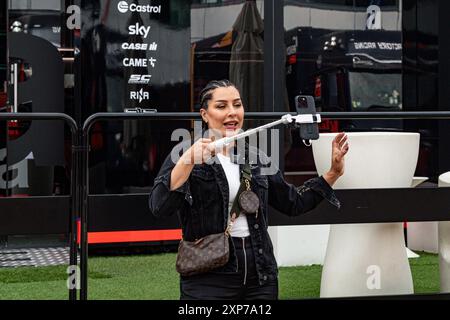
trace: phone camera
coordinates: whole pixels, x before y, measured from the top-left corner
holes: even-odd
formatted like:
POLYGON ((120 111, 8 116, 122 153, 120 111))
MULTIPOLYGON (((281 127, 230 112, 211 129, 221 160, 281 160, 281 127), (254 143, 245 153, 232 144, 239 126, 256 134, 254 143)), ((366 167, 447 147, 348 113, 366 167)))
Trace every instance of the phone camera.
POLYGON ((308 106, 307 100, 306 97, 300 97, 298 98, 299 106, 303 108, 307 108, 308 106))

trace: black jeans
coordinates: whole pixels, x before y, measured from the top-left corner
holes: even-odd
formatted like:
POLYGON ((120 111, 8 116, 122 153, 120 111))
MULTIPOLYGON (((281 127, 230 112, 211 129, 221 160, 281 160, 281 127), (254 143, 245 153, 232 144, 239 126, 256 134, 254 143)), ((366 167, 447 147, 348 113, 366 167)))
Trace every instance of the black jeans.
POLYGON ((223 300, 227 299, 236 300, 278 300, 278 280, 270 281, 262 286, 259 284, 250 237, 244 238, 232 238, 236 249, 236 254, 238 262, 238 272, 220 273, 211 272, 203 274, 180 278, 180 300, 193 300, 197 299, 206 300, 210 299, 217 300, 223 300))

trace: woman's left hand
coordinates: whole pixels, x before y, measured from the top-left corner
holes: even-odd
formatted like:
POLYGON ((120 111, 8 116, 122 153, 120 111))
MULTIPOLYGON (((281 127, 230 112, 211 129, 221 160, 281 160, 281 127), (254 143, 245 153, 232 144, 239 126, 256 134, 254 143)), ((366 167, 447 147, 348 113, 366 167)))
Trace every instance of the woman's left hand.
POLYGON ((330 170, 323 176, 330 186, 331 186, 335 183, 338 178, 344 174, 345 164, 345 156, 349 150, 348 137, 344 132, 340 132, 335 138, 332 143, 332 161, 330 170))

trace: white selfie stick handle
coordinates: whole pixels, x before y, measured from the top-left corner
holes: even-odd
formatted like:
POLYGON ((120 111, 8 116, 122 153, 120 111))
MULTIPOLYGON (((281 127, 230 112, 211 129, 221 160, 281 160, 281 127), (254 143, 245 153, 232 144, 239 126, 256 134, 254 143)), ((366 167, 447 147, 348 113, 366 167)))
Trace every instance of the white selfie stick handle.
POLYGON ((297 124, 304 124, 321 123, 321 116, 318 114, 314 115, 310 114, 305 114, 294 116, 290 114, 285 114, 281 119, 264 125, 253 129, 250 129, 234 136, 229 137, 225 137, 211 143, 214 145, 209 148, 212 149, 220 149, 228 145, 233 142, 251 135, 255 134, 259 132, 281 124, 290 124, 294 122, 297 124))

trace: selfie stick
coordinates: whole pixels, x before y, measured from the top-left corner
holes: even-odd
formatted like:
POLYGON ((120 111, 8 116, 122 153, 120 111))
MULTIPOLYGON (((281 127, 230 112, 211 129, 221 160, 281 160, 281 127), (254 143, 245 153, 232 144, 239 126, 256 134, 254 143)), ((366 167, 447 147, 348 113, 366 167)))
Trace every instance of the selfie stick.
POLYGON ((253 129, 250 129, 234 136, 229 137, 225 137, 211 143, 215 149, 219 149, 224 147, 228 145, 232 142, 249 136, 278 125, 281 124, 292 124, 297 127, 299 125, 304 124, 308 124, 321 123, 321 117, 319 113, 314 115, 310 114, 302 114, 295 116, 290 115, 292 114, 285 114, 281 119, 264 125, 253 129))

